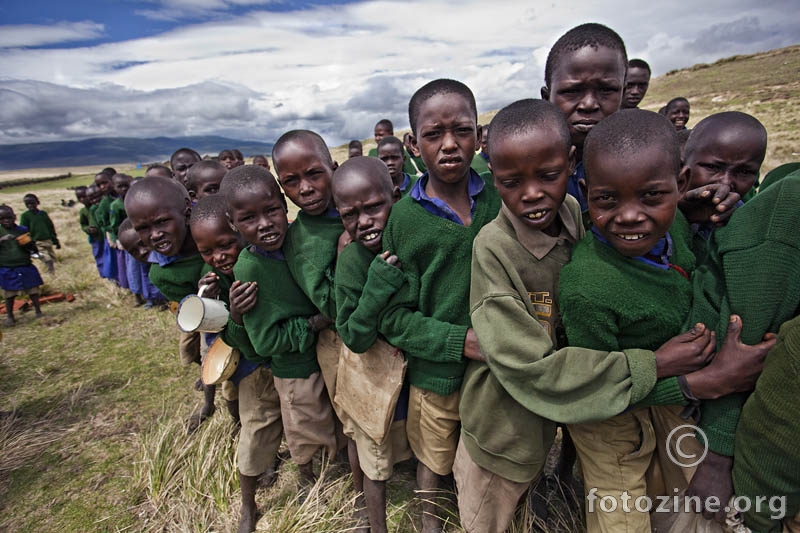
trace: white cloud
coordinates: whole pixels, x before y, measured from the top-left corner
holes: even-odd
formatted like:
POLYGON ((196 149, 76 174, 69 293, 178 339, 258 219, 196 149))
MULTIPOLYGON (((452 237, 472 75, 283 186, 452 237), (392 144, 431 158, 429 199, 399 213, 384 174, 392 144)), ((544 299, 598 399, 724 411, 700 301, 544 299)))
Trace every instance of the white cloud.
POLYGON ((96 39, 104 35, 104 25, 88 21, 81 22, 62 22, 52 25, 6 25, 0 26, 0 48, 25 47, 80 41, 86 41, 96 39))

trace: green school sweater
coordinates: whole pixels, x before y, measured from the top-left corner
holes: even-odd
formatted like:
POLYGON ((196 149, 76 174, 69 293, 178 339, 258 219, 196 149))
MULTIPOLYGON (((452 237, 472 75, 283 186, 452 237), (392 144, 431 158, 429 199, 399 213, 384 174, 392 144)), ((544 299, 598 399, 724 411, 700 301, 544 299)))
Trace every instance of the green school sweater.
POLYGON ((312 373, 320 371, 316 355, 316 337, 307 320, 318 312, 315 306, 294 281, 286 261, 262 256, 249 248, 241 252, 234 268, 235 278, 244 282, 255 281, 258 285, 258 297, 255 307, 243 316, 244 327, 257 356, 247 358, 259 364, 271 360, 272 373, 278 378, 308 378, 312 373))
POLYGON ((39 210, 35 213, 28 210, 21 214, 19 224, 28 227, 32 239, 35 241, 52 240, 54 244, 58 242, 56 232, 52 221, 44 210, 39 210))
POLYGON ((92 216, 91 209, 85 206, 80 209, 79 214, 79 223, 82 231, 88 235, 89 242, 96 242, 97 236, 90 233, 89 228, 92 227, 97 227, 95 222, 92 216))
MULTIPOLYGON (((734 489, 737 496, 749 497, 751 502, 756 501, 756 496, 786 496, 786 517, 794 517, 800 510, 800 455, 798 451, 798 437, 800 430, 798 415, 798 399, 800 395, 800 318, 796 317, 781 326, 778 336, 778 343, 766 359, 764 369, 753 392, 745 403, 736 432, 733 472, 734 489)), ((743 513, 745 524, 756 532, 782 532, 781 520, 770 518, 774 513, 765 504, 759 513, 753 504, 748 511, 743 513)))
POLYGON ((477 152, 472 159, 471 168, 481 175, 485 173, 490 172, 488 165, 488 163, 481 154, 481 152, 477 152))
POLYGON ((109 232, 113 241, 118 241, 118 228, 127 217, 127 216, 124 206, 124 200, 121 198, 116 198, 110 203, 109 210, 109 232))
POLYGON ((333 320, 336 318, 336 308, 334 294, 334 273, 338 240, 344 229, 340 217, 328 217, 324 215, 312 216, 300 211, 296 219, 289 227, 283 249, 289 269, 296 283, 322 314, 333 320))
POLYGON ((423 174, 427 171, 427 167, 423 160, 421 156, 415 156, 408 154, 409 158, 412 160, 418 171, 418 174, 423 174))
POLYGON ((345 345, 356 353, 364 353, 376 341, 378 334, 378 317, 387 305, 390 299, 406 280, 402 270, 389 264, 359 243, 354 242, 347 245, 340 254, 337 263, 335 275, 335 290, 337 310, 336 317, 336 329, 345 345), (370 268, 371 263, 375 263, 375 268, 370 268))
MULTIPOLYGON (((723 343, 731 313, 742 317, 742 343, 757 344, 767 332, 777 332, 782 324, 798 314, 800 303, 800 240, 797 235, 800 224, 800 176, 786 176, 758 194, 750 201, 735 212, 726 226, 716 230, 709 244, 709 254, 705 263, 699 267, 694 276, 694 299, 689 324, 702 322, 716 331, 718 350, 723 343)), ((734 439, 741 409, 749 394, 741 393, 703 402, 700 425, 707 437, 709 448, 716 453, 730 456, 734 454, 734 439)), ((793 437, 800 440, 800 433, 793 437)))
MULTIPOLYGON (((405 156, 403 168, 403 172, 409 174, 410 176, 414 176, 418 174, 418 172, 424 172, 428 169, 425 166, 425 170, 421 169, 418 171, 412 158, 405 148, 403 148, 404 156, 405 156)), ((377 146, 368 152, 368 156, 377 158, 377 146)), ((423 165, 424 168, 424 162, 423 165)))
POLYGON ((380 318, 379 331, 390 344, 403 350, 408 358, 408 374, 411 385, 442 395, 449 395, 460 388, 466 364, 462 356, 466 332, 471 326, 469 308, 470 264, 473 240, 481 228, 496 217, 500 208, 500 197, 493 185, 488 183, 476 197, 476 210, 470 225, 466 227, 430 213, 410 196, 403 198, 394 205, 383 236, 383 247, 398 256, 408 282, 393 298, 380 318))
MULTIPOLYGON (((599 241, 590 231, 584 240, 577 245, 569 264, 562 270, 560 284, 560 302, 567 335, 570 345, 609 351, 637 348, 656 350, 664 343, 684 330, 683 324, 690 312, 692 297, 692 282, 672 267, 666 271, 622 255, 611 246, 599 241)), ((679 211, 670 229, 673 245, 670 263, 679 267, 690 276, 695 267, 695 257, 689 246, 690 238, 689 224, 679 211)), ((687 401, 681 391, 676 376, 658 380, 655 389, 638 405, 685 405, 687 401)))
POLYGON ((95 219, 104 236, 109 231, 110 223, 110 208, 111 204, 114 199, 109 195, 105 195, 97 205, 97 208, 95 212, 95 219))
POLYGON ((198 281, 202 277, 201 273, 205 264, 198 253, 190 256, 184 257, 164 266, 155 263, 151 264, 149 272, 149 279, 169 301, 180 302, 184 297, 190 294, 196 294, 198 281))
POLYGON ((583 235, 580 209, 573 197, 567 197, 559 212, 561 220, 569 221, 557 238, 547 236, 526 226, 514 224, 505 210, 479 232, 473 245, 470 299, 472 321, 487 362, 470 361, 464 378, 459 409, 462 424, 461 439, 473 460, 482 467, 507 479, 520 483, 531 481, 541 472, 555 434, 555 421, 574 423, 610 418, 647 394, 655 381, 655 359, 652 352, 641 350, 608 353, 588 349, 559 346, 561 323, 558 307, 558 274, 569 259, 574 240, 583 235))
MULTIPOLYGON (((30 254, 14 240, 8 240, 0 243, 0 267, 17 267, 29 265, 31 264, 30 254)), ((11 235, 16 237, 24 233, 17 225, 17 229, 8 230, 0 225, 0 237, 11 235)))

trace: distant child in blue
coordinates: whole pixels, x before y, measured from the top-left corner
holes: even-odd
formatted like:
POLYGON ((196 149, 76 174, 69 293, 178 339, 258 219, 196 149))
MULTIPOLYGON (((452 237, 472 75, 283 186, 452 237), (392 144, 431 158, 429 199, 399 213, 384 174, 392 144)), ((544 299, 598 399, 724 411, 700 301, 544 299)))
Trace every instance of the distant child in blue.
POLYGON ((20 217, 20 221, 21 225, 28 227, 31 235, 31 239, 36 243, 41 258, 45 264, 49 274, 54 274, 54 263, 56 259, 53 248, 60 249, 60 246, 53 223, 45 211, 38 209, 39 203, 38 197, 34 194, 29 193, 24 196, 23 200, 27 209, 20 217))
POLYGON ((13 312, 14 297, 24 294, 29 295, 34 306, 36 317, 42 316, 39 304, 39 287, 43 285, 43 281, 36 267, 32 264, 29 252, 17 241, 17 237, 28 232, 28 228, 16 225, 16 219, 13 209, 6 205, 0 205, 0 287, 5 304, 7 317, 3 325, 10 328, 16 324, 13 312))
MULTIPOLYGON (((108 229, 109 239, 109 243, 114 249, 117 265, 117 281, 119 286, 125 289, 129 289, 127 266, 130 261, 129 254, 118 244, 118 230, 122 222, 128 218, 124 206, 124 200, 132 181, 131 176, 124 174, 115 174, 112 179, 112 184, 117 197, 111 203, 109 207, 109 224, 108 229)), ((137 305, 142 305, 144 301, 137 297, 137 305)))
POLYGON ((110 221, 110 208, 112 201, 116 198, 116 194, 113 189, 112 178, 114 174, 110 174, 108 170, 106 168, 95 176, 94 181, 95 185, 99 191, 100 197, 93 214, 98 227, 104 240, 102 267, 103 267, 101 276, 116 282, 117 278, 117 264, 115 251, 110 245, 107 239, 107 234, 110 221))

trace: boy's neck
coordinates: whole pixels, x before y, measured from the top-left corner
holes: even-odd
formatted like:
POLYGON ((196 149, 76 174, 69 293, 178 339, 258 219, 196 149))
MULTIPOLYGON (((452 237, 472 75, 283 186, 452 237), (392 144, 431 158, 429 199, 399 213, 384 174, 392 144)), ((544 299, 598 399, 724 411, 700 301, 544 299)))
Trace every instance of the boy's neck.
POLYGON ((197 249, 196 245, 194 241, 191 237, 187 227, 187 233, 178 255, 189 256, 197 254, 197 249))
POLYGON ((468 170, 464 177, 459 181, 455 183, 448 183, 441 181, 429 173, 427 183, 425 187, 425 192, 429 197, 441 199, 450 205, 453 203, 463 202, 468 197, 469 185, 470 171, 468 170))

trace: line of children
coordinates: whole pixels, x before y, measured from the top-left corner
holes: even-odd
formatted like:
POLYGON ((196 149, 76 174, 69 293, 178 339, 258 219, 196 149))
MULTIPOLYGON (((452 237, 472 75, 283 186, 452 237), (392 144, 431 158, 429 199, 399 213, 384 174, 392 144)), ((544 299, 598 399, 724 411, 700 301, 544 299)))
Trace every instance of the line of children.
POLYGON ((59 249, 61 248, 54 225, 52 221, 44 210, 39 209, 40 202, 38 198, 35 194, 29 193, 24 196, 23 201, 27 209, 20 217, 20 225, 27 227, 29 230, 31 239, 35 242, 39 255, 40 259, 44 262, 49 274, 55 274, 54 264, 57 260, 55 255, 54 248, 59 249))

